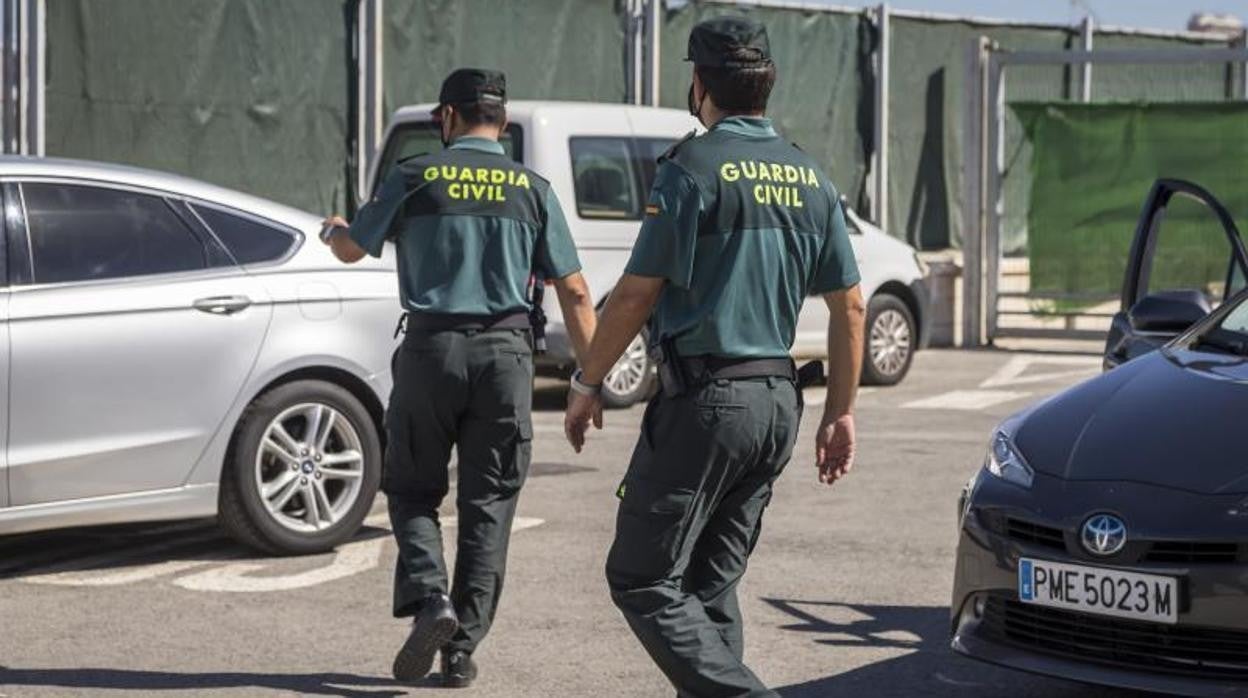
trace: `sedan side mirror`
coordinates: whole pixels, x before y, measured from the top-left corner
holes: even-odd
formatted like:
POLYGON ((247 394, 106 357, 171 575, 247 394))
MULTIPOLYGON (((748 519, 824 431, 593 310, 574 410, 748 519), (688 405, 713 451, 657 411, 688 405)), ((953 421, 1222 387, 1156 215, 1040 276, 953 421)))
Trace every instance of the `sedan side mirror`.
POLYGON ((1141 299, 1128 311, 1130 325, 1135 331, 1150 332, 1181 333, 1200 320, 1212 310, 1204 294, 1196 290, 1158 291, 1141 299))

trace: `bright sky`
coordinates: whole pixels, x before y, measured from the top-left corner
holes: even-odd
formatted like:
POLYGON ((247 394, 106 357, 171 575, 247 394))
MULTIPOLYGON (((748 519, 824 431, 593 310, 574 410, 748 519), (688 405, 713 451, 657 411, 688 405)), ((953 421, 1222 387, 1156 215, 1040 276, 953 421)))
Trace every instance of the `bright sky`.
MULTIPOLYGON (((995 18, 1071 24, 1077 22, 1089 11, 1100 24, 1129 27, 1174 30, 1185 30, 1189 18, 1195 11, 1237 15, 1241 20, 1248 21, 1248 0, 889 0, 890 7, 896 8, 995 18)), ((815 0, 836 5, 876 6, 879 2, 858 0, 815 0)))

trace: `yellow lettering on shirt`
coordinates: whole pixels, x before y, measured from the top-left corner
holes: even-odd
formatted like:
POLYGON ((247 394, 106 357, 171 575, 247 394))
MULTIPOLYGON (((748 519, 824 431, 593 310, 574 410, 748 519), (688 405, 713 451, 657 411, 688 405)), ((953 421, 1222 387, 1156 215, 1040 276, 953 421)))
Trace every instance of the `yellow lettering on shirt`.
POLYGON ((772 162, 740 160, 721 163, 719 170, 720 179, 727 183, 742 182, 751 187, 750 191, 755 202, 760 205, 804 208, 803 188, 808 187, 819 189, 821 186, 818 174, 812 167, 772 162))

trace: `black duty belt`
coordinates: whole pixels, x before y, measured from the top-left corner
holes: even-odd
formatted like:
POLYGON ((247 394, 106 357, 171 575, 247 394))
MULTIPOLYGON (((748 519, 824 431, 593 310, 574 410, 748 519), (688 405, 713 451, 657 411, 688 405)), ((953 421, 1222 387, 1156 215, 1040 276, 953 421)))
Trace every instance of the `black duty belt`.
POLYGON ((410 312, 403 315, 396 330, 396 336, 401 332, 405 333, 412 330, 425 331, 475 331, 531 329, 530 319, 527 311, 517 311, 492 315, 433 313, 422 313, 410 312))
POLYGON ((794 361, 790 358, 733 358, 709 356, 683 358, 677 359, 682 363, 685 374, 693 384, 705 383, 716 380, 728 380, 777 377, 795 381, 797 377, 797 371, 794 361))

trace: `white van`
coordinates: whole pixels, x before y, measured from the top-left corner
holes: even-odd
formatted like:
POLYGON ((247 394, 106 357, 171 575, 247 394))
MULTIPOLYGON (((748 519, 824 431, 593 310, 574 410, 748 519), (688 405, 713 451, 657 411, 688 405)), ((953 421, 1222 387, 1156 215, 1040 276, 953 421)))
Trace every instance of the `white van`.
MULTIPOLYGON (((502 142, 509 155, 549 180, 565 210, 583 267, 583 274, 599 306, 622 274, 637 233, 658 157, 674 142, 699 125, 690 115, 678 110, 627 105, 580 102, 514 101, 508 103, 509 124, 502 142)), ((853 247, 861 268, 863 294, 870 300, 864 382, 889 385, 900 381, 908 370, 914 351, 924 345, 928 318, 924 270, 913 249, 861 220, 846 206, 853 247)), ((394 113, 370 175, 369 191, 401 159, 441 148, 439 131, 430 118, 431 103, 402 107, 394 113)), ((611 406, 627 406, 647 397, 653 386, 653 376, 644 336, 636 339, 604 382, 604 402, 611 406)), ((812 299, 802 309, 793 354, 803 359, 826 356, 827 310, 822 300, 812 299)), ((574 359, 553 293, 547 293, 544 303, 548 317, 548 352, 538 360, 539 370, 548 373, 570 371, 574 359)))

